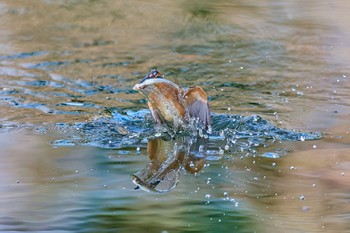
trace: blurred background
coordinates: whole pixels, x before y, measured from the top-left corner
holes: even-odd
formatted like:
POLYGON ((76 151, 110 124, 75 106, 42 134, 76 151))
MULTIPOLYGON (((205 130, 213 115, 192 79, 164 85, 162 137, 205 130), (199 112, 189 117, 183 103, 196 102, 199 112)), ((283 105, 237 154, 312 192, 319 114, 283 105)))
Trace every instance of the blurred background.
MULTIPOLYGON (((245 1, 207 0, 173 1, 44 0, 30 1, 4 0, 0 2, 0 196, 0 231, 57 232, 293 232, 349 232, 350 208, 350 136, 350 80, 350 4, 346 1, 245 1), (312 141, 279 141, 270 146, 289 152, 280 157, 247 156, 229 152, 212 143, 213 154, 197 175, 182 171, 177 187, 169 193, 159 194, 135 190, 129 175, 144 169, 148 162, 147 141, 141 138, 136 145, 132 139, 143 136, 124 133, 140 115, 148 115, 145 98, 131 89, 153 67, 181 86, 199 85, 208 93, 211 112, 217 114, 250 116, 256 114, 283 129, 323 133, 323 139, 312 141), (123 122, 123 130, 110 122, 105 123, 97 119, 112 113, 114 122, 123 122), (104 133, 108 135, 87 145, 82 142, 104 133), (103 141, 116 140, 116 145, 106 148, 103 141)), ((142 130, 148 131, 147 124, 142 130)))

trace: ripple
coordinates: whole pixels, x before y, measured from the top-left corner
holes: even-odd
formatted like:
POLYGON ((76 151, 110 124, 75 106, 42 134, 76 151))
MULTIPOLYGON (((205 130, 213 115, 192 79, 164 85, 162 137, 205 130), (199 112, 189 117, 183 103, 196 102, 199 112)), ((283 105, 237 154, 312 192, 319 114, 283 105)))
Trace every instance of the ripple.
POLYGON ((0 56, 0 60, 8 60, 21 59, 33 57, 42 56, 46 55, 50 52, 44 51, 35 51, 31 52, 27 52, 15 54, 9 55, 4 55, 0 56))
POLYGON ((32 73, 27 72, 23 70, 17 68, 7 67, 1 67, 0 65, 0 76, 6 76, 23 77, 37 77, 37 75, 32 73))

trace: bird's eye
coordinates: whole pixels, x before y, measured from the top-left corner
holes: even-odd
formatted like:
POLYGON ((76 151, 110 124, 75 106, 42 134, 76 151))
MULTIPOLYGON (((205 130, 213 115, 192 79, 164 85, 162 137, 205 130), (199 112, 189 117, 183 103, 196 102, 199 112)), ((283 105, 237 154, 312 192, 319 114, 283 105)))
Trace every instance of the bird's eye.
POLYGON ((161 74, 156 70, 152 70, 148 75, 146 75, 144 79, 142 79, 140 83, 142 83, 146 80, 152 78, 163 78, 161 74))

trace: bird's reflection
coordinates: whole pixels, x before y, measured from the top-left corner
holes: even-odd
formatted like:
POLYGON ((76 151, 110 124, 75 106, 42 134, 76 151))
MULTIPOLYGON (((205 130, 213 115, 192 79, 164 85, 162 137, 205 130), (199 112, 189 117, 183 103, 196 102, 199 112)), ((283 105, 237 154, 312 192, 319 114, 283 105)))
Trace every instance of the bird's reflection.
POLYGON ((205 161, 204 151, 206 151, 207 139, 201 138, 180 137, 172 140, 167 140, 160 138, 149 139, 147 148, 148 156, 150 161, 143 170, 131 175, 132 180, 137 186, 137 187, 149 192, 168 192, 175 188, 179 180, 180 171, 184 170, 192 174, 196 174, 204 167, 205 161))

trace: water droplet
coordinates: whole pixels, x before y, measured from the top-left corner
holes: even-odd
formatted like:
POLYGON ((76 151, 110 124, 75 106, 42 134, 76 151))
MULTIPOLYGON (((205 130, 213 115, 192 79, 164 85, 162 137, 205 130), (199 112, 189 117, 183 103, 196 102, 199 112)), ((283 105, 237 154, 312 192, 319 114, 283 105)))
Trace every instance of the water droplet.
POLYGON ((202 139, 204 135, 202 129, 199 129, 198 132, 199 135, 202 139))
POLYGON ((204 149, 204 145, 200 145, 198 150, 200 151, 198 152, 203 152, 204 149))
POLYGON ((211 178, 208 178, 206 183, 209 184, 210 184, 210 182, 211 178))

